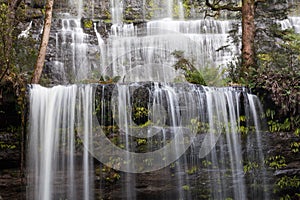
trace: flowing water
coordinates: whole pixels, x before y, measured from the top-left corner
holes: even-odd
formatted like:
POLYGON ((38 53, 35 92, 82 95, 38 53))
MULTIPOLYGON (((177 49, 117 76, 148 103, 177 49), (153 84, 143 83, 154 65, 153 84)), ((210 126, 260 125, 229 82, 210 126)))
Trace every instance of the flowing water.
MULTIPOLYGON (((237 199, 247 199, 250 195, 267 199, 267 194, 263 192, 265 184, 257 182, 264 181, 265 170, 260 170, 254 181, 260 189, 254 190, 246 185, 247 178, 244 173, 243 162, 257 162, 258 166, 262 167, 263 157, 260 140, 259 123, 259 109, 256 97, 240 90, 229 88, 210 88, 184 83, 176 84, 152 82, 114 85, 81 85, 59 86, 47 88, 32 84, 30 91, 30 123, 29 154, 28 199, 93 199, 95 195, 94 182, 96 178, 92 157, 119 171, 131 173, 122 173, 122 180, 126 183, 120 186, 124 189, 121 193, 125 199, 136 199, 138 193, 136 188, 141 184, 134 173, 152 173, 158 170, 168 178, 170 172, 164 172, 171 170, 175 178, 174 194, 176 198, 191 199, 200 197, 193 190, 197 188, 190 181, 195 181, 190 176, 194 173, 205 173, 209 182, 209 196, 214 199, 221 199, 225 197, 237 199), (243 153, 241 129, 242 117, 249 123, 245 127, 256 127, 248 133, 252 143, 247 153, 243 153), (113 126, 119 131, 106 131, 108 126, 113 126), (183 154, 188 148, 191 153, 183 154), (192 187, 188 191, 185 187, 192 187)), ((159 195, 159 199, 168 199, 173 197, 159 195)))
MULTIPOLYGON (((107 38, 98 32, 99 22, 91 23, 96 39, 84 32, 81 17, 84 12, 82 0, 71 5, 78 9, 76 16, 61 14, 59 19, 61 27, 56 34, 56 56, 55 67, 60 69, 63 83, 77 83, 98 74, 112 78, 121 76, 117 84, 83 84, 59 85, 49 88, 36 85, 30 85, 30 105, 28 149, 28 178, 27 199, 193 199, 269 199, 261 138, 261 108, 257 97, 248 93, 245 88, 225 88, 205 87, 187 83, 180 73, 172 67, 176 61, 173 51, 181 51, 199 69, 206 67, 218 68, 231 59, 238 50, 233 46, 231 51, 215 51, 226 44, 228 33, 234 21, 205 19, 184 20, 185 12, 182 1, 167 1, 163 5, 163 11, 155 15, 157 19, 152 20, 141 26, 123 23, 124 1, 110 0, 112 24, 107 38), (178 20, 172 20, 174 5, 178 8, 178 20), (245 166, 249 166, 245 172, 245 166)), ((160 5, 161 1, 153 1, 160 5)))
MULTIPOLYGON (((94 25, 94 32, 99 45, 95 45, 95 39, 93 35, 85 33, 82 27, 85 26, 80 19, 83 8, 78 8, 77 15, 73 16, 69 14, 61 14, 60 24, 61 28, 56 34, 56 68, 64 68, 59 71, 65 71, 66 75, 63 79, 64 83, 70 82, 73 83, 87 79, 94 78, 95 73, 110 77, 123 76, 129 71, 135 67, 157 65, 164 65, 168 67, 172 67, 176 61, 172 53, 176 51, 180 51, 184 53, 184 57, 190 60, 196 68, 201 69, 208 67, 211 68, 223 68, 239 52, 238 48, 228 44, 228 32, 232 27, 234 20, 222 20, 206 19, 184 20, 185 12, 182 1, 167 1, 163 6, 164 9, 152 17, 155 19, 141 25, 137 25, 123 22, 124 2, 117 0, 111 0, 110 3, 111 20, 112 24, 108 31, 106 36, 100 35, 98 31, 103 24, 96 21, 94 25), (172 8, 174 5, 178 10, 178 20, 171 19, 174 14, 172 8), (227 44, 227 50, 217 50, 227 44)), ((82 2, 78 2, 73 5, 82 5, 82 2)), ((157 5, 162 4, 162 1, 157 1, 157 5)))

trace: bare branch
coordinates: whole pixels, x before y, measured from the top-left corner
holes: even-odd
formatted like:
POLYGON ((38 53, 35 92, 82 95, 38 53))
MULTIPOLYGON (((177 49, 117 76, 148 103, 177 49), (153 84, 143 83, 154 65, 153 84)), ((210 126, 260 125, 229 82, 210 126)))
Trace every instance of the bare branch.
POLYGON ((211 3, 210 0, 206 0, 205 3, 206 1, 206 6, 207 6, 213 11, 227 10, 230 11, 242 11, 242 7, 241 6, 237 6, 233 3, 229 3, 227 4, 221 5, 220 0, 214 1, 211 3))

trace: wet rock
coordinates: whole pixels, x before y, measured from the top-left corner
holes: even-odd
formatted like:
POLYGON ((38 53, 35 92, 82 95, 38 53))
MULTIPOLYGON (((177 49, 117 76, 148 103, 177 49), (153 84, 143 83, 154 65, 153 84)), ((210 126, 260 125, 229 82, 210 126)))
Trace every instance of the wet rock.
POLYGON ((276 176, 292 176, 290 177, 297 175, 299 176, 300 174, 300 169, 298 168, 299 169, 293 168, 295 169, 288 169, 280 170, 276 170, 274 174, 276 176))

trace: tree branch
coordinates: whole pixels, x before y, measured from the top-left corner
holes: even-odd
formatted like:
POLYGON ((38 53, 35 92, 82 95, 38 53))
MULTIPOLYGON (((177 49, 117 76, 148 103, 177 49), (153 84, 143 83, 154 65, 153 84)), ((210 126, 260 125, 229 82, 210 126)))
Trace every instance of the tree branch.
POLYGON ((219 3, 222 1, 218 0, 216 1, 214 0, 211 4, 210 0, 206 0, 205 3, 206 1, 206 6, 207 6, 213 11, 227 10, 230 11, 242 11, 242 7, 241 6, 237 6, 233 3, 230 3, 222 5, 219 3))

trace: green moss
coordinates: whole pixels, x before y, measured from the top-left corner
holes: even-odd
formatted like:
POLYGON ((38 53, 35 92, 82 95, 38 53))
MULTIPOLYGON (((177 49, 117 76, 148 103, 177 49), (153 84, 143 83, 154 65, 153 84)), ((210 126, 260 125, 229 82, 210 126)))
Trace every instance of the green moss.
POLYGON ((183 185, 182 188, 184 191, 189 191, 190 190, 190 186, 188 185, 183 185))
POLYGON ((137 138, 136 141, 138 145, 146 145, 147 144, 147 140, 144 138, 137 138))
POLYGON ((93 21, 89 19, 87 19, 83 21, 84 28, 87 29, 92 29, 93 27, 93 21))
POLYGON ((0 142, 0 149, 6 149, 7 151, 7 149, 11 150, 16 149, 16 145, 12 144, 8 144, 3 142, 0 142))
POLYGON ((192 167, 185 172, 190 175, 192 174, 195 174, 198 170, 197 166, 194 166, 192 167))

